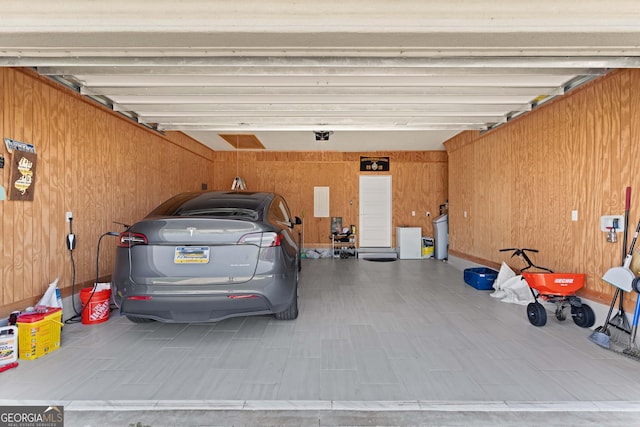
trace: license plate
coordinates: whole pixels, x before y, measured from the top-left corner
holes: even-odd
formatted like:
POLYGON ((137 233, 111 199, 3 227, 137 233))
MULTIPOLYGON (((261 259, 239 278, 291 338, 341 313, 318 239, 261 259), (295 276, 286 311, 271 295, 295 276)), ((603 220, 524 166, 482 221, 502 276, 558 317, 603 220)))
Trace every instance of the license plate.
POLYGON ((179 264, 192 264, 209 263, 209 247, 192 247, 190 246, 186 247, 175 247, 174 263, 179 264))

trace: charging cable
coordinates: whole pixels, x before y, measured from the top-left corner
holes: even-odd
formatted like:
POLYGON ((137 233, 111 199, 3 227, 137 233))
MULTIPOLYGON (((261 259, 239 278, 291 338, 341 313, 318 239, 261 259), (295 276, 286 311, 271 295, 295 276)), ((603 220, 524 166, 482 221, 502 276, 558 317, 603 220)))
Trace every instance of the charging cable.
POLYGON ((72 227, 72 218, 70 218, 70 232, 67 236, 67 247, 70 252, 72 267, 72 305, 75 315, 69 319, 66 320, 65 323, 76 323, 80 321, 83 312, 97 290, 97 285, 99 278, 99 262, 100 248, 102 240, 105 236, 118 236, 119 233, 111 231, 103 234, 99 237, 96 256, 96 279, 94 283, 93 289, 87 301, 87 304, 82 305, 79 311, 76 307, 74 295, 75 295, 75 289, 76 273, 75 262, 73 252, 76 246, 76 239, 72 227))
POLYGON ((66 238, 66 244, 69 251, 71 263, 72 271, 72 288, 71 295, 72 307, 75 314, 74 316, 66 320, 65 323, 75 323, 74 319, 76 319, 81 315, 76 308, 74 294, 75 296, 76 269, 75 261, 73 252, 76 246, 77 241, 74 233, 73 232, 73 219, 70 215, 69 220, 69 233, 66 238))

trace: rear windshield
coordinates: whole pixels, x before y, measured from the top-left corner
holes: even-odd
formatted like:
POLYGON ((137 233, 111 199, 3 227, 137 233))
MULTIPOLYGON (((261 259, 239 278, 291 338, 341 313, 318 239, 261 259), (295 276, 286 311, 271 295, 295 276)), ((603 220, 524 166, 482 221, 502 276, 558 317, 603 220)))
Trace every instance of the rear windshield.
POLYGON ((166 201, 150 213, 147 217, 162 216, 178 216, 182 217, 193 216, 198 216, 252 220, 253 221, 260 220, 260 211, 255 200, 235 197, 233 198, 207 196, 195 193, 184 193, 176 196, 166 201))
POLYGON ((258 214, 256 211, 248 209, 232 208, 211 208, 207 209, 195 209, 191 210, 187 209, 180 209, 172 216, 200 216, 241 218, 252 220, 258 220, 258 214))

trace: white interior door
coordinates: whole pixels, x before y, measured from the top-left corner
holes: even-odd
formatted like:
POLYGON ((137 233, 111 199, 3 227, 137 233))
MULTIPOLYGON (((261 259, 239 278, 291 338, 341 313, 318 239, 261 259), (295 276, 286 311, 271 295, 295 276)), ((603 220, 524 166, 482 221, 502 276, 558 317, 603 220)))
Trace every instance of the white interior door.
POLYGON ((359 187, 359 247, 391 247, 392 229, 392 179, 391 175, 382 175, 378 176, 365 175, 360 176, 359 187))

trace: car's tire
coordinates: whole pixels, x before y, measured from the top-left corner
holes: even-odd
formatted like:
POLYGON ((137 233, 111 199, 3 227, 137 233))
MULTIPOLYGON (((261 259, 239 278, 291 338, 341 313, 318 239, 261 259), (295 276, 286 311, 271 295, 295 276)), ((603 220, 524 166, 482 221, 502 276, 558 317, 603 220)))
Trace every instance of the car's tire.
POLYGON ((278 320, 293 320, 297 318, 299 313, 298 306, 298 282, 296 277, 296 283, 294 293, 294 297, 290 305, 284 310, 275 314, 275 318, 278 320))
POLYGON ((572 307, 572 310, 571 310, 574 323, 579 327, 588 328, 595 324, 595 314, 591 307, 587 304, 583 304, 578 307, 572 307))
POLYGON ((137 323, 147 323, 155 321, 152 319, 134 316, 126 315, 127 319, 132 322, 137 323))
POLYGON ((545 325, 547 320, 547 316, 546 311, 543 305, 538 302, 533 303, 529 303, 527 307, 527 315, 529 320, 531 324, 535 326, 540 327, 545 325))

